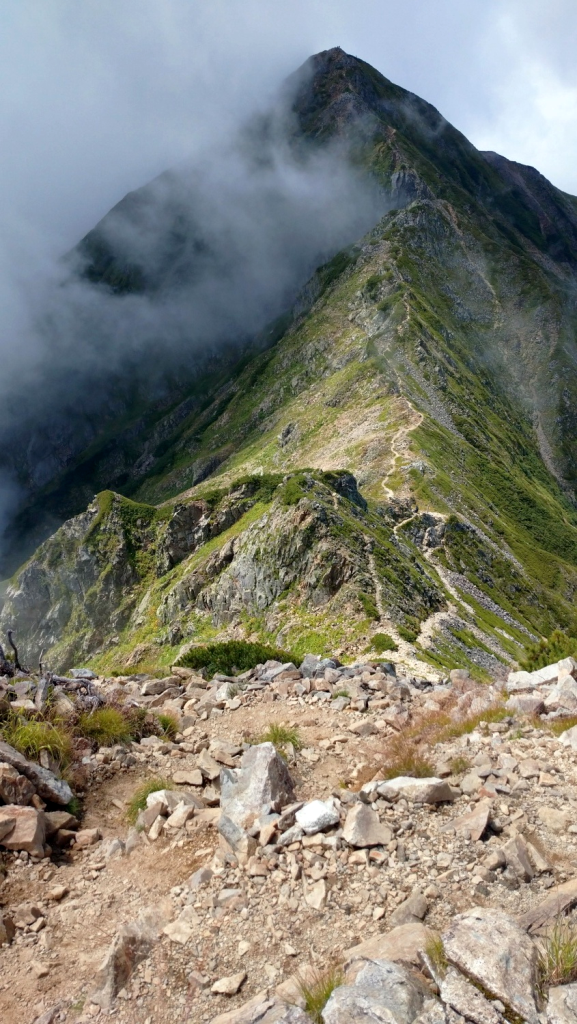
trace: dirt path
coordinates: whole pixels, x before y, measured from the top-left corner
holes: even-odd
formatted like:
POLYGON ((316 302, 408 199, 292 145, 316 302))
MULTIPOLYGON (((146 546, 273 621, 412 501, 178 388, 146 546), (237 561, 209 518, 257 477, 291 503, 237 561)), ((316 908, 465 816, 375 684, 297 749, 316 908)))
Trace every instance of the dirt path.
POLYGON ((393 455, 393 461, 383 480, 382 485, 386 495, 390 498, 395 497, 395 492, 388 486, 387 482, 397 469, 398 462, 406 452, 408 445, 407 435, 418 427, 423 421, 423 414, 414 409, 410 402, 405 399, 406 407, 409 418, 408 422, 399 427, 393 436, 391 443, 391 451, 393 455))

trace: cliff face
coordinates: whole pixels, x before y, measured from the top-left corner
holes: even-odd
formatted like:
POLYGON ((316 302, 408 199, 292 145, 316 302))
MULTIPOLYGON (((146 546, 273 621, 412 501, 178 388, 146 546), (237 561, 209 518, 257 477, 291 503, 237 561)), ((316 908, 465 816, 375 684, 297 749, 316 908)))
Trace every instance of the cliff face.
MULTIPOLYGON (((38 502, 61 517, 81 508, 95 488, 112 487, 134 498, 101 498, 50 538, 16 577, 0 625, 15 625, 30 654, 46 645, 63 664, 97 654, 107 665, 122 664, 137 643, 144 658, 172 659, 182 643, 217 635, 255 635, 321 650, 328 631, 344 652, 364 649, 376 631, 393 636, 400 651, 447 666, 457 653, 483 671, 516 657, 529 637, 577 625, 573 602, 577 586, 575 306, 574 265, 577 258, 577 200, 558 191, 535 170, 477 150, 431 106, 389 82, 362 61, 335 50, 315 55, 289 84, 282 112, 250 130, 265 139, 282 133, 298 155, 345 142, 350 160, 388 193, 390 210, 365 234, 317 269, 287 313, 247 346, 232 370, 225 357, 189 389, 181 381, 169 412, 159 404, 92 445, 38 502)), ((86 271, 97 287, 112 288, 122 265, 99 227, 82 242, 86 271)), ((122 289, 154 287, 128 275, 122 289)), ((129 206, 138 223, 141 198, 129 206)))

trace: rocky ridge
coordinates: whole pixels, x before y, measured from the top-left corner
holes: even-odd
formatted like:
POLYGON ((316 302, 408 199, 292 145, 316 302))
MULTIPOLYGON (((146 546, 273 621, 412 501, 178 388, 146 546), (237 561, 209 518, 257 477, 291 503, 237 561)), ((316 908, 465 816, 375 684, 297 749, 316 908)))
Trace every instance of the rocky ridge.
MULTIPOLYGON (((50 847, 35 846, 5 855, 8 871, 1 891, 6 986, 0 995, 4 1020, 23 1021, 13 994, 27 992, 28 1019, 86 1021, 111 1013, 121 1024, 179 1019, 220 1022, 310 1021, 296 977, 341 962, 341 980, 322 1011, 325 1024, 343 1024, 371 1011, 377 1020, 476 1022, 571 1020, 575 985, 544 987, 538 972, 539 946, 551 925, 577 905, 577 839, 572 810, 577 801, 573 729, 565 711, 543 709, 541 722, 506 693, 525 683, 525 696, 539 686, 562 687, 577 674, 577 663, 567 659, 529 681, 512 672, 505 688, 479 686, 461 669, 442 681, 403 675, 387 662, 340 666, 337 660, 308 656, 301 665, 268 663, 239 676, 207 679, 177 665, 169 678, 97 679, 93 685, 106 702, 132 704, 176 716, 179 730, 173 740, 151 735, 129 746, 103 747, 82 756, 86 810, 82 828, 64 811, 48 811, 4 770, 1 819, 8 822, 15 808, 52 821, 50 847), (154 777, 163 788, 150 791, 134 829, 122 825, 126 805, 139 779, 154 777), (429 777, 398 776, 399 742, 414 753, 414 742, 430 761, 429 777), (272 721, 289 728, 281 756, 261 734, 272 721), (441 934, 443 955, 436 955, 430 939, 441 934), (72 986, 68 963, 73 950, 77 967, 72 986)), ((34 770, 4 746, 0 752, 16 776, 31 781, 34 770)), ((10 849, 8 833, 0 843, 10 849)))

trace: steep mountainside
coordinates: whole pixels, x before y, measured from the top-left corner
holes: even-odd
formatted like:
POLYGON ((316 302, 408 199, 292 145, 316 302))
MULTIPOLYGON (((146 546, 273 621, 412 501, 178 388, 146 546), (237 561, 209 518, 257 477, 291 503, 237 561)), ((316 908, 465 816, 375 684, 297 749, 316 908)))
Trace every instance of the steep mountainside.
MULTIPOLYGON (((27 514, 33 519, 41 502, 54 513, 77 510, 90 489, 113 487, 126 497, 107 491, 42 545, 12 583, 0 624, 17 628, 31 658, 44 646, 60 666, 96 655, 104 667, 171 662, 183 643, 223 635, 266 637, 298 651, 339 647, 344 654, 366 649, 375 634, 391 635, 403 657, 415 656, 440 668, 460 659, 482 675, 517 657, 524 643, 557 627, 577 630, 574 596, 577 585, 576 453, 575 449, 577 200, 558 191, 535 170, 477 150, 430 105, 392 84, 369 66, 337 49, 317 54, 288 86, 293 112, 283 123, 295 149, 345 142, 355 167, 375 178, 389 197, 389 211, 362 237, 317 270, 288 313, 248 346, 232 370, 225 357, 187 395, 177 390, 172 409, 148 409, 115 431, 105 432, 41 493, 27 514)), ((82 242, 88 276, 98 285, 129 290, 151 287, 125 253, 117 256, 93 234, 82 242)), ((274 118, 257 129, 265 135, 281 130, 274 118)))

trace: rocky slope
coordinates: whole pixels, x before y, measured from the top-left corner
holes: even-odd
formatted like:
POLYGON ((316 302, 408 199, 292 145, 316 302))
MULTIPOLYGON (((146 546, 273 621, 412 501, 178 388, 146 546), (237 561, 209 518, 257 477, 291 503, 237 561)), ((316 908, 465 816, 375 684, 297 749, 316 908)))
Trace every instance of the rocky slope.
POLYGON ((558 695, 577 706, 577 663, 572 658, 534 674, 512 674, 503 689, 476 684, 462 669, 443 682, 397 673, 389 663, 362 661, 350 666, 308 655, 299 667, 271 660, 237 676, 208 679, 178 665, 166 679, 145 675, 92 680, 91 687, 110 707, 144 708, 150 716, 171 713, 178 730, 171 739, 153 734, 131 744, 85 745, 75 786, 84 798, 84 821, 64 809, 49 810, 51 799, 64 800, 63 784, 47 769, 40 784, 38 766, 0 746, 0 837, 5 875, 0 891, 0 1011, 7 1024, 78 1024, 113 1013, 119 1024, 188 1020, 228 1023, 347 1024, 365 1019, 424 1024, 568 1023, 574 1019, 576 984, 546 966, 547 936, 557 921, 572 935, 575 929, 577 844, 571 809, 577 800, 574 726, 558 695), (305 992, 329 974, 332 988, 315 1018, 305 992), (127 824, 127 810, 142 781, 149 782, 134 829, 127 824), (519 700, 544 701, 550 701, 538 720, 519 700), (276 724, 283 757, 265 735, 276 724), (36 830, 13 824, 26 816, 36 819, 36 830))

